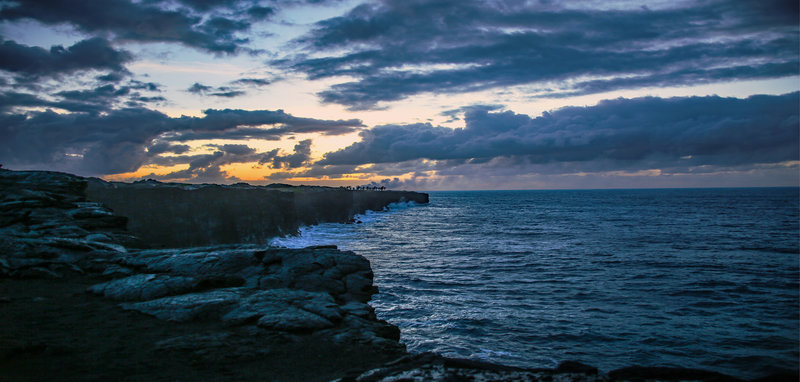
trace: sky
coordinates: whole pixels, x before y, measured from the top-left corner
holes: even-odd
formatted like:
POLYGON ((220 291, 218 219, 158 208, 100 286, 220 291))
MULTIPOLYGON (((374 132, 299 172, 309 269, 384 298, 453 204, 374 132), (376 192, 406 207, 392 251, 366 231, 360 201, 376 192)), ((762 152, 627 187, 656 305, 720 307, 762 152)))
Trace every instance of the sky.
POLYGON ((800 186, 800 11, 796 0, 603 1, 599 0, 387 0, 381 1, 325 0, 0 0, 0 164, 7 169, 60 171, 118 181, 153 180, 194 183, 280 183, 337 186, 384 185, 391 189, 440 190, 800 186))

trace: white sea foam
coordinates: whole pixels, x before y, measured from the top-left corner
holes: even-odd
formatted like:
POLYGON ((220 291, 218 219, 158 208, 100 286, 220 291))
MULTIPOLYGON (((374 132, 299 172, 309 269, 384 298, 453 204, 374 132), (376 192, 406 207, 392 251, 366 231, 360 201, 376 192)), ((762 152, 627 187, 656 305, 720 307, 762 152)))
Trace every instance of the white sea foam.
POLYGON ((386 210, 382 211, 367 211, 363 214, 359 214, 354 217, 355 223, 323 223, 311 226, 301 227, 299 234, 283 237, 274 238, 268 243, 272 246, 291 248, 302 248, 310 246, 323 245, 334 245, 343 246, 342 249, 349 249, 346 244, 356 238, 365 227, 390 217, 395 214, 421 205, 414 202, 397 202, 387 206, 386 210))

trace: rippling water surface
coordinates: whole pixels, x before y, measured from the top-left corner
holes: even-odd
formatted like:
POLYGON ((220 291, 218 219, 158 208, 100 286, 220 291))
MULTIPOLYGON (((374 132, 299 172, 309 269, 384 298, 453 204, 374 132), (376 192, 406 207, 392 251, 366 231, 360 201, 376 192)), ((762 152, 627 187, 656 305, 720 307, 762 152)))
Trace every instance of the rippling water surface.
POLYGON ((402 340, 411 351, 435 351, 449 356, 476 358, 518 366, 553 367, 562 360, 580 360, 606 371, 629 365, 698 367, 747 378, 757 377, 779 368, 797 369, 799 332, 798 281, 800 195, 797 188, 770 189, 718 189, 432 192, 428 206, 395 206, 388 212, 363 215, 363 224, 324 224, 304 229, 301 236, 275 240, 274 244, 292 247, 332 243, 370 259, 380 291, 372 301, 379 316, 402 328, 402 340))

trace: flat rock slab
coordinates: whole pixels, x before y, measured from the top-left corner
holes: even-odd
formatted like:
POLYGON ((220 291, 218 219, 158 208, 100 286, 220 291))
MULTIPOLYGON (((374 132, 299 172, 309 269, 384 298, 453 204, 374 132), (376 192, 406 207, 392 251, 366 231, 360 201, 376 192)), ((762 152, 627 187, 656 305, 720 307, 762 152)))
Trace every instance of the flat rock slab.
POLYGON ((108 282, 95 285, 89 288, 90 292, 115 300, 122 300, 137 301, 150 300, 166 296, 185 293, 191 291, 197 286, 198 282, 196 278, 184 276, 173 276, 161 274, 137 274, 132 276, 114 280, 108 282))
POLYGON ((344 312, 329 294, 322 292, 311 292, 286 288, 261 291, 247 288, 228 288, 199 293, 191 293, 178 296, 166 297, 143 302, 121 304, 124 309, 136 311, 169 321, 187 321, 202 318, 218 319, 230 325, 238 325, 254 323, 263 328, 284 331, 310 331, 332 327, 341 320, 344 312))
POLYGON ((343 312, 329 294, 321 292, 312 292, 282 288, 257 292, 242 300, 236 308, 221 317, 224 322, 235 324, 257 321, 257 325, 265 328, 285 331, 306 330, 313 330, 331 327, 337 322, 341 320, 343 312))
POLYGON ((136 311, 153 316, 166 321, 183 322, 198 319, 209 318, 216 319, 234 308, 247 292, 241 288, 225 288, 205 292, 185 294, 179 296, 167 297, 136 303, 124 303, 120 305, 123 309, 136 311))
POLYGON ((137 268, 147 273, 163 273, 205 279, 217 277, 237 277, 244 280, 244 286, 260 289, 290 288, 314 292, 327 292, 339 301, 354 301, 367 302, 377 290, 373 285, 373 275, 368 259, 349 251, 341 251, 333 247, 312 247, 301 249, 267 248, 255 245, 225 245, 219 246, 179 249, 130 251, 121 261, 121 265, 131 268, 137 268))

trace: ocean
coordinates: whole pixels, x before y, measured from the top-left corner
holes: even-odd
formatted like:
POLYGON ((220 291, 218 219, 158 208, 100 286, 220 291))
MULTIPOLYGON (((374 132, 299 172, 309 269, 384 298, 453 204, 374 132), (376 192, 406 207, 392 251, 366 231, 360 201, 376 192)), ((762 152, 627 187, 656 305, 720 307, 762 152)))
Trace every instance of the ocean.
POLYGON ((800 344, 800 188, 744 188, 740 189, 672 189, 431 192, 429 205, 395 204, 387 212, 371 212, 359 217, 361 224, 323 224, 304 228, 299 236, 275 239, 272 244, 289 247, 330 244, 361 254, 370 260, 380 292, 371 300, 378 316, 400 327, 404 344, 413 352, 434 351, 450 357, 470 358, 524 367, 554 367, 563 360, 577 360, 607 371, 626 366, 676 366, 712 370, 744 378, 759 377, 779 369, 797 370, 800 344))

